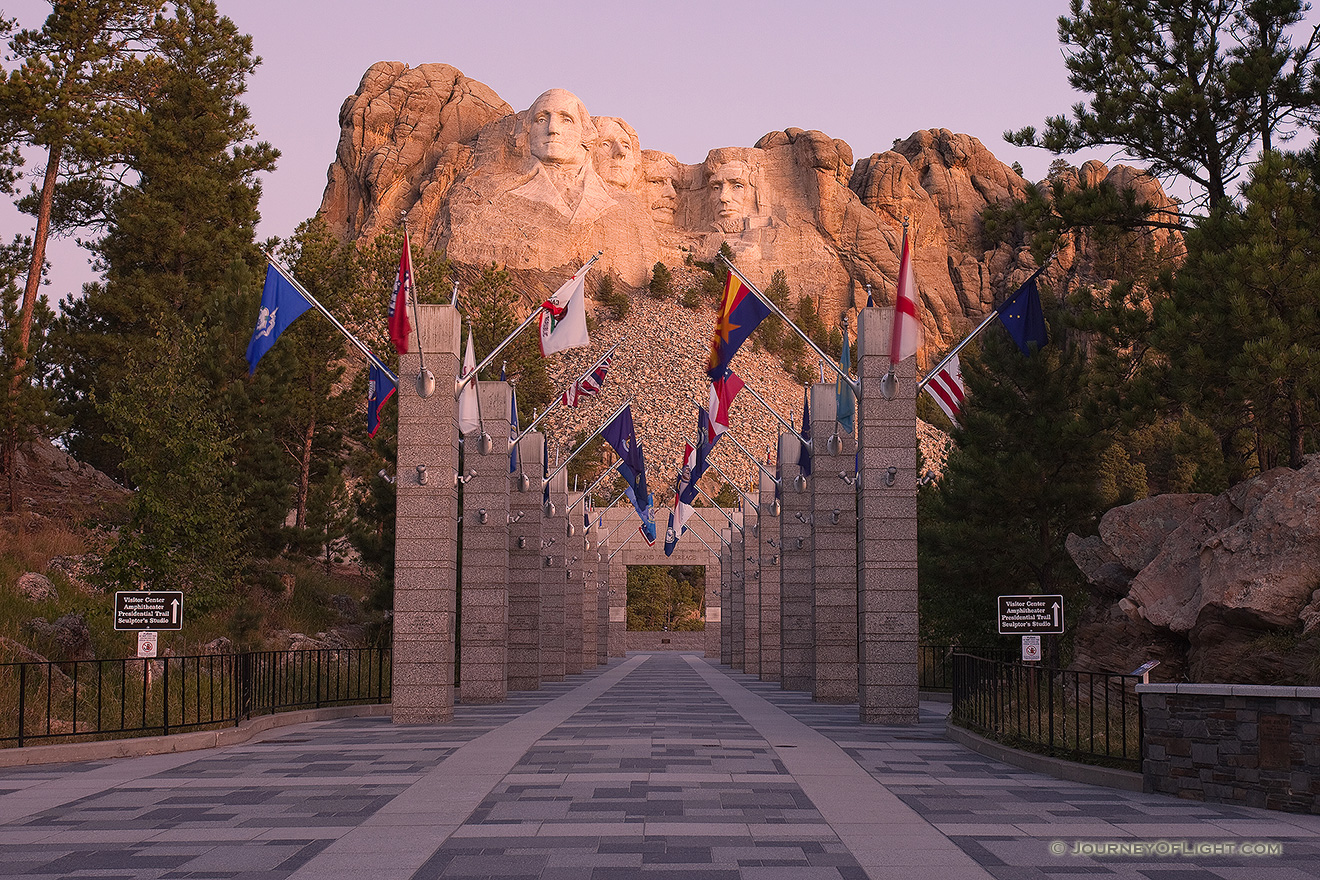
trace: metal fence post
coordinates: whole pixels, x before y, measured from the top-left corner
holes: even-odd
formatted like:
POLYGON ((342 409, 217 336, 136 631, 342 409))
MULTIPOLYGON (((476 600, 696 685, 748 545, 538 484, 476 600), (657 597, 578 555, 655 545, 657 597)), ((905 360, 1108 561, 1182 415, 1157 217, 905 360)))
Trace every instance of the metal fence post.
POLYGON ((25 733, 25 706, 26 684, 26 664, 22 664, 19 668, 20 672, 19 676, 18 725, 18 746, 23 748, 25 733))
POLYGON ((168 735, 169 731, 169 658, 167 655, 163 660, 164 666, 162 680, 162 723, 163 735, 168 735))

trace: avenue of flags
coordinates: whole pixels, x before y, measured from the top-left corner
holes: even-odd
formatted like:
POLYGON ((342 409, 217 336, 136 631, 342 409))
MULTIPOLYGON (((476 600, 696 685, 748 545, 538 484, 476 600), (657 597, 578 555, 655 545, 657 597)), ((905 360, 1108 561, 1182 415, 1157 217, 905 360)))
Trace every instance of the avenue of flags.
MULTIPOLYGON (((685 444, 664 546, 669 555, 687 526, 711 452, 730 427, 730 408, 745 382, 730 368, 737 352, 768 315, 777 314, 821 359, 822 381, 826 363, 834 371, 839 431, 854 432, 860 384, 852 378, 851 340, 845 317, 839 362, 829 357, 727 259, 727 273, 705 367, 710 383, 708 406, 698 408, 697 438, 685 444)), ((542 356, 590 345, 585 306, 585 279, 598 254, 586 262, 478 365, 471 327, 456 385, 458 429, 463 435, 482 429, 475 376, 523 329, 537 322, 542 356)), ((398 378, 301 286, 284 267, 271 257, 256 325, 246 352, 250 375, 287 327, 306 311, 315 307, 361 351, 368 360, 367 430, 370 437, 377 433, 383 408, 398 388, 398 378)), ((1036 281, 1044 265, 918 383, 955 423, 967 398, 957 353, 996 317, 1026 357, 1049 342, 1036 281)), ((626 405, 599 432, 619 456, 618 469, 649 544, 656 538, 653 497, 648 490, 641 442, 637 439, 630 406, 626 405)), ((904 223, 889 348, 891 368, 916 354, 922 342, 912 242, 904 223)), ((421 331, 409 319, 409 306, 416 307, 415 279, 406 227, 397 276, 385 310, 389 335, 398 355, 408 354, 412 333, 421 331)), ((576 408, 585 399, 599 396, 614 358, 613 347, 582 375, 567 385, 554 404, 576 408)), ((798 463, 803 477, 811 474, 811 422, 808 391, 804 387, 798 463)), ((519 471, 516 439, 520 436, 515 387, 510 399, 510 473, 519 471)), ((860 333, 856 341, 859 370, 863 353, 860 333)), ((419 377, 418 394, 428 395, 419 377)), ((868 286, 868 307, 873 304, 868 286)))

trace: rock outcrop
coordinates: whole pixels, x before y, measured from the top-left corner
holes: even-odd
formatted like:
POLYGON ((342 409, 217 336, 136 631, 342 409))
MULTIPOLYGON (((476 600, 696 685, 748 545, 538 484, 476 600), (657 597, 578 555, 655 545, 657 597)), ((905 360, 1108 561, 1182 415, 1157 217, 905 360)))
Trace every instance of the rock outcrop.
MULTIPOLYGON (((547 91, 527 110, 515 112, 490 89, 448 65, 382 62, 372 66, 340 112, 341 136, 320 210, 342 240, 362 240, 407 218, 418 244, 444 253, 469 275, 495 261, 509 269, 530 301, 538 301, 595 251, 605 250, 602 265, 633 291, 644 287, 655 262, 681 267, 688 259, 709 260, 725 242, 752 281, 765 284, 776 270, 784 269, 796 294, 813 296, 831 325, 842 311, 865 303, 868 284, 880 304, 892 302, 904 218, 910 219, 925 340, 922 362, 962 336, 1036 268, 1026 248, 982 245, 981 210, 1023 198, 1029 184, 973 137, 940 129, 917 132, 888 150, 855 161, 853 147, 824 133, 791 128, 766 134, 752 147, 713 148, 703 163, 689 165, 645 145, 644 139, 619 117, 590 115, 577 97, 558 88, 547 91)), ((1068 186, 1093 186, 1103 181, 1138 188, 1141 197, 1162 208, 1174 205, 1154 179, 1133 168, 1090 163, 1063 175, 1068 186)), ((1045 280, 1082 276, 1097 282, 1101 260, 1087 241, 1066 240, 1045 280)))
POLYGON ((1274 468, 1217 496, 1197 495, 1158 496, 1109 511, 1101 521, 1100 536, 1087 539, 1070 536, 1068 550, 1100 598, 1091 633, 1085 623, 1076 636, 1092 661, 1107 653, 1122 662, 1101 664, 1105 669, 1128 665, 1142 653, 1137 645, 1157 646, 1166 654, 1178 643, 1186 645, 1186 673, 1192 680, 1273 683, 1314 683, 1320 671, 1314 649, 1290 649, 1320 628, 1320 456, 1310 456, 1301 469, 1274 468))

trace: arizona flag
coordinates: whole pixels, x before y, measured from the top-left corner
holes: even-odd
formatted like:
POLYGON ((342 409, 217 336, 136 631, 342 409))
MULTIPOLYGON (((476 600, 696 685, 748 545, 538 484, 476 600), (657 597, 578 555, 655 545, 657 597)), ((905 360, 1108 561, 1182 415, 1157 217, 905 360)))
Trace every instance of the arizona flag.
POLYGON ((254 373, 258 362, 273 345, 283 331, 298 317, 310 308, 311 304, 302 295, 290 280, 273 265, 269 264, 264 284, 260 309, 255 329, 246 352, 246 358, 250 366, 250 374, 254 373))
POLYGON ((730 371, 725 377, 715 380, 711 385, 708 410, 711 417, 708 427, 707 442, 713 444, 729 427, 729 410, 735 397, 745 384, 742 379, 730 371))
POLYGON ((958 357, 954 355, 926 382, 925 389, 950 419, 957 424, 961 407, 966 395, 958 357))
POLYGON ((586 320, 585 301, 585 277, 591 265, 586 263, 548 299, 543 303, 540 324, 540 344, 542 355, 546 356, 575 347, 584 347, 590 344, 586 320))
POLYGON ((921 344, 922 330, 917 314, 916 297, 917 293, 912 264, 911 244, 905 227, 896 292, 895 307, 890 349, 890 364, 896 365, 906 358, 916 354, 921 344))
POLYGON ((389 332, 398 354, 408 353, 408 339, 411 329, 407 311, 409 301, 414 299, 414 279, 411 261, 408 233, 405 225, 404 230, 404 240, 398 272, 392 298, 387 311, 389 332))
POLYGON ((369 366, 367 418, 369 436, 374 438, 379 428, 381 411, 388 400, 396 391, 396 384, 390 375, 372 360, 369 366))
POLYGON ((769 306, 730 270, 727 279, 708 360, 708 376, 714 381, 723 377, 739 347, 771 312, 769 306))

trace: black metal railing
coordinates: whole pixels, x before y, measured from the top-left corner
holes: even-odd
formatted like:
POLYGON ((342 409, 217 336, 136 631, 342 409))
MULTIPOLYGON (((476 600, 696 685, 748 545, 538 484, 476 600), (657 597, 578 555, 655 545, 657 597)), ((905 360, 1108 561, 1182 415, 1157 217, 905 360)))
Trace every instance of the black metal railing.
POLYGON ((0 705, 14 708, 0 713, 0 747, 163 734, 233 725, 255 716, 308 708, 390 702, 390 652, 385 649, 327 649, 136 659, 0 664, 0 705))
POLYGON ((953 691, 950 720, 955 724, 1009 746, 1074 760, 1141 771, 1142 709, 1134 686, 1141 682, 1138 676, 1074 671, 985 657, 959 651, 953 655, 953 691))
POLYGON ((1010 662, 1020 656, 1020 649, 997 647, 964 647, 953 645, 924 645, 919 645, 919 688, 923 690, 936 691, 953 691, 953 657, 956 652, 970 653, 1006 662, 1010 662))

